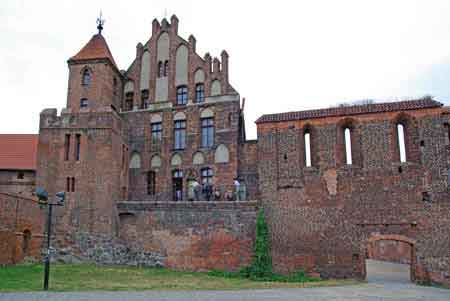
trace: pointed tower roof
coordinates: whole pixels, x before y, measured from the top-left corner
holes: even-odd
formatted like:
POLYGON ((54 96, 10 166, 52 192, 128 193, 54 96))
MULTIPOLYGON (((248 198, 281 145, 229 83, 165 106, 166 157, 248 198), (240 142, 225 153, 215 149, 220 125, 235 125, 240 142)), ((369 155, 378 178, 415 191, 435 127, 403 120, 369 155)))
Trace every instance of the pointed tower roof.
POLYGON ((106 41, 100 32, 94 35, 86 45, 74 56, 69 59, 69 61, 79 60, 102 59, 109 59, 112 64, 117 68, 117 66, 113 57, 106 41))

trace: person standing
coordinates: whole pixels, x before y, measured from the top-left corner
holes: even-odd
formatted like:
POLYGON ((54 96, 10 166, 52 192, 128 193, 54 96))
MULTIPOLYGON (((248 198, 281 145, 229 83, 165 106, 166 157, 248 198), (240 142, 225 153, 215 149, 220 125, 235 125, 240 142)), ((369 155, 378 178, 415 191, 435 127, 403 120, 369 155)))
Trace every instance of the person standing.
POLYGON ((237 177, 236 179, 235 177, 234 182, 234 186, 235 190, 234 192, 235 196, 235 200, 238 201, 240 201, 239 195, 240 187, 240 183, 237 177))

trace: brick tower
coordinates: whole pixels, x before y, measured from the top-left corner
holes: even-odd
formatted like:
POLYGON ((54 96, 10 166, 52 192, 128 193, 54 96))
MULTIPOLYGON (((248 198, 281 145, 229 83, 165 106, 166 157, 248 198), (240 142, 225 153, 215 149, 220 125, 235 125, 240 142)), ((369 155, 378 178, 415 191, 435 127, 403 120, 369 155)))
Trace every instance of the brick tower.
POLYGON ((102 28, 100 23, 98 33, 74 56, 68 60, 69 74, 67 105, 58 117, 56 109, 46 109, 41 112, 38 154, 37 185, 45 187, 51 196, 60 191, 66 191, 67 199, 66 205, 58 210, 56 217, 57 240, 63 245, 70 245, 83 237, 83 233, 105 237, 114 237, 117 215, 114 205, 120 195, 126 181, 125 154, 127 147, 122 138, 122 121, 116 108, 121 101, 122 82, 120 73, 107 44, 101 33, 102 28))

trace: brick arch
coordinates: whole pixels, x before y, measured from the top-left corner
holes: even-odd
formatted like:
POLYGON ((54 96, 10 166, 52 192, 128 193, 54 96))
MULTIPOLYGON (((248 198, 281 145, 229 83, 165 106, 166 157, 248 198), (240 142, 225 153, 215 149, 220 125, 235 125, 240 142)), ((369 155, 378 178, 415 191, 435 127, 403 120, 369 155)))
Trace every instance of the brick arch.
POLYGON ((360 263, 359 261, 362 277, 365 279, 367 275, 366 274, 365 261, 373 252, 374 243, 381 240, 396 241, 406 243, 411 246, 410 262, 410 276, 412 282, 416 281, 417 277, 416 278, 418 268, 416 254, 416 240, 406 236, 398 234, 374 234, 362 242, 361 247, 361 254, 364 256, 360 256, 360 263))

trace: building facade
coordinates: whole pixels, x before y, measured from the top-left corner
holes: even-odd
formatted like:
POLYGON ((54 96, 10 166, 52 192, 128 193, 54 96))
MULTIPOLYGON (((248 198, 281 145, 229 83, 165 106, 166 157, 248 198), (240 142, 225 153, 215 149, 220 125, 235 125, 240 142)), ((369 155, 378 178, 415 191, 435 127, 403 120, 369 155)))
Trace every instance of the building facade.
POLYGON ((258 208, 263 208, 269 225, 273 262, 276 272, 289 273, 301 269, 325 277, 365 277, 365 259, 370 258, 410 263, 412 280, 450 283, 450 206, 448 184, 450 111, 431 98, 399 102, 374 104, 264 115, 257 120, 258 140, 248 141, 245 135, 243 107, 239 94, 229 82, 229 55, 223 50, 219 58, 196 54, 196 39, 192 35, 186 40, 178 35, 178 18, 172 15, 171 20, 153 21, 151 36, 144 44, 137 43, 135 58, 127 70, 119 70, 99 27, 99 32, 74 56, 68 60, 69 74, 67 105, 58 116, 56 108, 41 111, 36 170, 36 185, 45 187, 51 195, 64 190, 67 196, 66 204, 55 211, 56 234, 53 244, 58 250, 56 257, 66 262, 82 260, 111 264, 162 266, 183 270, 238 269, 250 263, 258 208))

